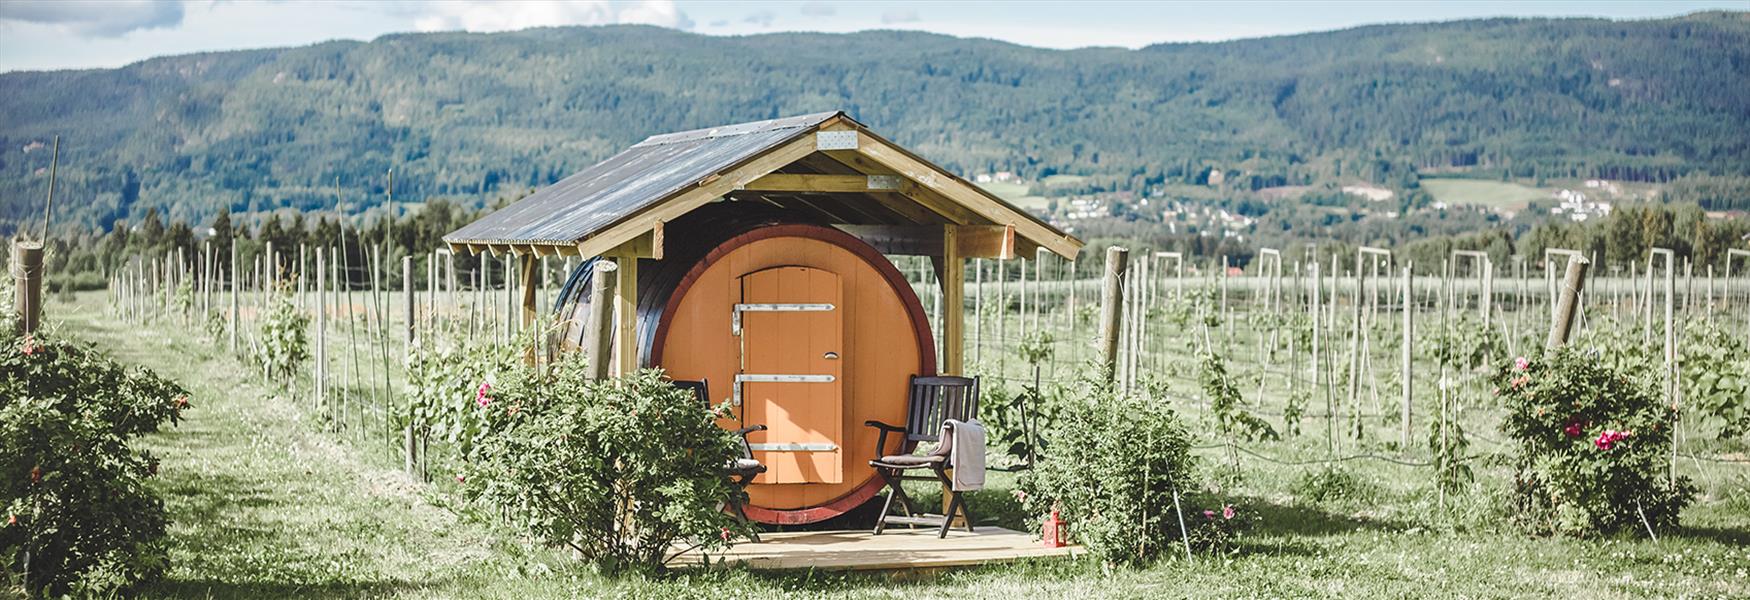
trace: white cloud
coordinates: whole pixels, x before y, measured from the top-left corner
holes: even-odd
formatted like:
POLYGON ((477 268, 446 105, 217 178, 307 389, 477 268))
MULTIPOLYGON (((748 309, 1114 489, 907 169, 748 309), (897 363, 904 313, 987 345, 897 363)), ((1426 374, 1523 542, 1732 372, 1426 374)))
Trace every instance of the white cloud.
POLYGON ((744 23, 754 24, 767 28, 771 27, 777 16, 771 11, 763 10, 750 14, 743 19, 744 23))
POLYGON ((836 15, 836 8, 830 5, 820 2, 807 2, 802 5, 799 10, 802 15, 813 17, 823 17, 836 15))
POLYGON ((686 30, 692 29, 694 23, 670 0, 621 1, 617 0, 458 0, 444 1, 425 2, 423 15, 416 19, 415 26, 419 31, 445 31, 460 30, 483 32, 518 30, 534 27, 576 25, 643 24, 686 30))
POLYGON ((881 19, 883 24, 889 24, 910 23, 920 21, 919 15, 917 11, 912 9, 891 9, 883 13, 881 19))
POLYGON ((182 1, 146 0, 99 0, 87 2, 70 2, 35 0, 6 0, 0 3, 0 22, 13 21, 46 25, 87 38, 115 38, 136 30, 173 28, 183 23, 184 7, 182 1))

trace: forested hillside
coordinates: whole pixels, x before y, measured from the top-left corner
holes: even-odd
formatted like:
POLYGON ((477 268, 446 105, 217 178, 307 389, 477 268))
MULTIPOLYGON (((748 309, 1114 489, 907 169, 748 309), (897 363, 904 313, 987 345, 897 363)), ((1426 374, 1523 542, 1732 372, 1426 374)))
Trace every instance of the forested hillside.
POLYGON ((156 206, 168 219, 204 222, 225 205, 237 211, 335 206, 337 193, 352 212, 382 201, 385 172, 394 167, 397 200, 452 197, 469 206, 555 180, 651 133, 841 108, 882 133, 962 173, 1010 170, 1032 179, 1058 174, 1085 175, 1084 188, 1137 191, 1162 183, 1203 183, 1213 167, 1238 189, 1351 181, 1413 188, 1419 173, 1461 171, 1494 178, 1590 177, 1661 182, 1684 176, 1744 177, 1750 167, 1750 14, 1738 11, 1653 21, 1499 20, 1366 27, 1334 32, 1230 42, 1061 51, 911 32, 711 37, 648 27, 549 28, 497 34, 411 34, 298 48, 211 53, 153 59, 116 70, 0 73, 0 234, 40 215, 52 135, 62 135, 56 228, 104 229, 156 206))

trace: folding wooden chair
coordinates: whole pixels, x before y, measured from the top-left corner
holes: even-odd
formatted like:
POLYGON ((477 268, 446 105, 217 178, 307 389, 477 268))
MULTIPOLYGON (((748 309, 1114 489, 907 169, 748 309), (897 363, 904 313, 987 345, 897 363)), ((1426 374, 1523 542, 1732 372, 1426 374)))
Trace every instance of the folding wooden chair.
MULTIPOLYGON (((738 520, 745 525, 748 521, 744 508, 747 498, 746 489, 758 475, 766 471, 767 467, 754 458, 747 436, 752 432, 763 431, 768 428, 762 424, 744 427, 735 431, 741 442, 742 449, 741 455, 725 466, 725 472, 737 489, 726 502, 738 520)), ((708 387, 708 380, 673 380, 670 384, 681 389, 691 391, 698 402, 708 410, 712 408, 709 398, 708 387)), ((749 528, 750 538, 756 543, 760 541, 756 532, 749 528)))
POLYGON ((904 428, 872 420, 864 423, 880 431, 876 453, 879 458, 870 462, 884 482, 889 491, 873 533, 879 536, 889 522, 911 525, 939 526, 938 538, 944 538, 957 512, 963 519, 969 532, 973 530, 973 520, 960 492, 954 491, 949 473, 953 449, 952 435, 943 435, 945 420, 973 421, 978 413, 979 382, 977 378, 945 376, 923 377, 913 376, 910 381, 907 420, 904 428), (944 515, 922 514, 917 512, 902 486, 902 481, 938 481, 950 499, 944 515), (938 448, 926 455, 912 455, 918 442, 937 442, 938 448), (889 433, 900 435, 899 453, 885 455, 889 433), (906 515, 890 515, 896 497, 906 515), (905 474, 918 469, 929 469, 934 477, 905 474))

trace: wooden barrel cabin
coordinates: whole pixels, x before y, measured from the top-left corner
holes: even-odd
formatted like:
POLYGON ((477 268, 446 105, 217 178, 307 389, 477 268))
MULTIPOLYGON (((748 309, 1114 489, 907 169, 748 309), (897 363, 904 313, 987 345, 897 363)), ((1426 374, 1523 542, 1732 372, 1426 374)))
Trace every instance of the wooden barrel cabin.
MULTIPOLYGON (((708 381, 712 403, 730 402, 735 416, 722 425, 765 424, 769 429, 750 435, 756 458, 769 467, 749 489, 748 517, 768 524, 805 524, 833 518, 874 498, 881 484, 869 462, 876 457, 876 433, 865 420, 904 423, 909 376, 962 372, 963 259, 1031 257, 1038 248, 1073 257, 1081 242, 875 135, 840 112, 811 115, 655 136, 445 236, 452 250, 517 254, 529 272, 538 256, 567 255, 589 257, 569 276, 550 313, 572 347, 584 340, 591 279, 605 260, 616 263, 615 317, 611 326, 613 372, 660 366, 670 378, 708 381), (923 306, 889 255, 930 255, 943 285, 943 331, 931 331, 923 306)), ((537 319, 531 288, 524 288, 525 320, 537 319)))

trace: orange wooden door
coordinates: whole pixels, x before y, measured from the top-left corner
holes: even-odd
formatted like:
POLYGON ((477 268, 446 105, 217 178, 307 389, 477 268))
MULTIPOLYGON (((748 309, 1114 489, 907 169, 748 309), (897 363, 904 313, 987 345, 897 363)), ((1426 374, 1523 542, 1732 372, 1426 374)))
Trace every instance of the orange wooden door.
POLYGON ((750 435, 755 457, 769 468, 754 481, 763 484, 843 482, 843 416, 842 363, 843 312, 841 283, 838 274, 816 268, 784 266, 749 273, 740 278, 741 300, 733 308, 740 337, 742 364, 737 380, 744 424, 766 424, 767 431, 750 435))

